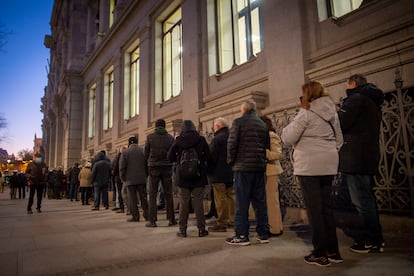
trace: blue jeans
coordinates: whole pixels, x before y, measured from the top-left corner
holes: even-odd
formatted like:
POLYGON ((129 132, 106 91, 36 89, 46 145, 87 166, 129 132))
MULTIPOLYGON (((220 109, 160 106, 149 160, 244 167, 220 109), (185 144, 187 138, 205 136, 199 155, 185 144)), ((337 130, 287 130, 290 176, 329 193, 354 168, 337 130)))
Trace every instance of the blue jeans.
POLYGON ((377 208, 376 200, 372 189, 371 182, 372 176, 370 175, 352 174, 342 173, 342 177, 343 177, 348 186, 350 197, 358 212, 362 219, 365 228, 360 239, 368 243, 378 245, 383 242, 382 229, 379 219, 377 208))
POLYGON ((105 208, 109 207, 108 196, 108 187, 107 185, 103 185, 99 186, 98 185, 94 185, 94 192, 95 190, 94 199, 94 206, 95 208, 99 208, 101 201, 101 197, 102 199, 102 204, 103 204, 105 208))
POLYGON ((332 184, 333 176, 328 175, 326 176, 298 176, 299 182, 301 186, 308 217, 312 231, 312 241, 314 249, 312 253, 318 257, 325 256, 329 254, 339 253, 337 236, 336 233, 336 227, 334 218, 332 204, 332 184))
POLYGON ((71 183, 70 185, 69 183, 69 197, 72 201, 72 199, 76 199, 77 201, 78 197, 78 190, 79 184, 75 183, 71 183))
POLYGON ((265 188, 265 172, 250 172, 234 171, 234 186, 236 197, 236 205, 234 222, 235 224, 235 231, 237 236, 243 235, 248 236, 249 234, 249 229, 250 225, 248 216, 250 203, 252 203, 255 212, 256 220, 256 231, 259 236, 267 236, 269 232, 265 188))

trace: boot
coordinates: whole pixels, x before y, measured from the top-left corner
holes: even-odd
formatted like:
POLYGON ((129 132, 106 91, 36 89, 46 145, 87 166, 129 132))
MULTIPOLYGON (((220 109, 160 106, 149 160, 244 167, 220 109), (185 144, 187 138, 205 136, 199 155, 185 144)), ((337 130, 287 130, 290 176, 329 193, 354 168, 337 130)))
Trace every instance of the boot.
POLYGON ((201 227, 203 228, 199 228, 199 237, 203 237, 208 235, 208 231, 204 228, 206 227, 201 227))
POLYGON ((187 237, 186 230, 179 230, 179 232, 177 232, 177 236, 180 237, 187 237))

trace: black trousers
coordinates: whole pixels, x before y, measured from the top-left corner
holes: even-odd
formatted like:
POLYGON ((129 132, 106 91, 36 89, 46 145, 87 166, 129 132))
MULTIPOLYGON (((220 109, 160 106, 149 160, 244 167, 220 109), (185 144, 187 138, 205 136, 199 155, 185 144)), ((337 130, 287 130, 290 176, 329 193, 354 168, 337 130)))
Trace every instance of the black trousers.
POLYGON ((160 183, 162 185, 163 195, 166 203, 167 219, 171 222, 175 222, 174 208, 173 204, 172 181, 172 170, 171 166, 158 166, 156 167, 149 167, 149 221, 153 223, 157 222, 157 207, 156 200, 158 192, 158 187, 160 183))
POLYGON ((129 211, 134 219, 139 220, 140 216, 139 215, 138 204, 138 200, 137 193, 139 196, 139 198, 143 212, 144 219, 147 220, 148 218, 148 204, 146 188, 146 184, 140 184, 136 185, 127 185, 128 207, 129 211))
POLYGON ((333 176, 298 176, 305 202, 307 213, 312 231, 312 240, 314 248, 313 253, 316 257, 325 256, 328 254, 339 253, 337 236, 336 233, 336 228, 332 206, 332 184, 333 176))
POLYGON ((40 209, 43 195, 44 185, 45 187, 44 183, 32 183, 30 184, 30 188, 29 199, 27 209, 29 212, 32 208, 33 203, 34 199, 34 195, 36 191, 37 197, 37 205, 36 209, 40 209))

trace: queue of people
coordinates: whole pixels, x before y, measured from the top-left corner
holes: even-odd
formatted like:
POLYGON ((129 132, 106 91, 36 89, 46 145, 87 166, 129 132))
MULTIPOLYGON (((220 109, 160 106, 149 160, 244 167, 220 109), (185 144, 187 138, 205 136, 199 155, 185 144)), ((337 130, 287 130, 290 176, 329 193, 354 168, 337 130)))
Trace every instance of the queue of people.
MULTIPOLYGON (((190 209, 194 209, 199 237, 209 236, 209 232, 226 232, 233 228, 234 234, 224 241, 230 245, 247 245, 251 244, 249 211, 254 210, 256 241, 261 244, 270 243, 268 238, 283 235, 283 225, 279 199, 279 176, 283 171, 280 161, 283 157, 282 144, 293 147, 293 173, 298 179, 302 192, 312 233, 313 251, 303 259, 306 263, 323 267, 343 262, 339 249, 332 203, 332 184, 334 177, 340 173, 348 185, 352 201, 361 215, 366 230, 350 248, 355 253, 380 253, 384 251, 384 241, 375 201, 372 191, 372 183, 379 161, 379 131, 381 120, 381 105, 384 97, 382 91, 367 82, 364 76, 356 73, 347 80, 347 96, 339 110, 329 96, 323 84, 317 81, 309 81, 302 85, 300 100, 301 108, 291 123, 284 128, 280 137, 276 132, 271 120, 266 116, 259 117, 256 113, 256 103, 252 100, 245 100, 241 105, 241 116, 233 121, 231 127, 224 117, 214 118, 213 125, 214 136, 209 145, 191 120, 184 120, 179 133, 174 137, 167 132, 164 119, 156 120, 154 132, 148 135, 144 147, 138 146, 138 137, 130 136, 127 147, 122 146, 112 162, 106 156, 104 151, 98 152, 93 161, 84 163, 81 170, 76 162, 69 172, 67 198, 77 201, 79 188, 82 205, 89 205, 90 198, 94 200, 92 211, 98 211, 102 204, 105 209, 109 209, 108 194, 108 185, 112 177, 115 184, 116 212, 129 214, 128 222, 141 222, 141 212, 148 228, 157 227, 158 215, 157 198, 161 186, 166 210, 166 219, 170 227, 178 225, 177 237, 186 238, 190 209), (207 228, 203 201, 208 183, 212 185, 217 218, 214 225, 207 228), (179 217, 176 221, 173 196, 175 188, 178 188, 179 202, 179 217)), ((37 195, 36 211, 41 212, 44 183, 53 188, 53 197, 61 198, 61 188, 64 184, 64 177, 61 168, 48 172, 41 156, 36 154, 34 161, 28 166, 26 174, 30 189, 27 211, 31 215, 35 192, 37 195)))

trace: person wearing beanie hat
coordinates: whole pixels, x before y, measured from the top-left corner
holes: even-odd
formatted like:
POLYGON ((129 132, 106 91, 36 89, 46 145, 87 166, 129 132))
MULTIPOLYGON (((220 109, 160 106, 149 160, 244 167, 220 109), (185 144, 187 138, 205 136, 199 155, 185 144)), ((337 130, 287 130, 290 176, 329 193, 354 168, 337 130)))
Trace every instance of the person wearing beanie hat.
POLYGON ((155 131, 147 136, 147 139, 145 145, 145 156, 148 167, 149 175, 149 222, 145 225, 148 227, 157 227, 156 220, 157 222, 157 210, 158 210, 156 202, 158 192, 159 184, 161 184, 167 211, 167 218, 170 226, 176 225, 177 223, 175 219, 174 210, 172 186, 172 162, 168 160, 167 155, 174 141, 173 136, 168 133, 165 128, 166 124, 164 119, 158 119, 155 124, 155 131))
POLYGON ((136 136, 131 136, 128 140, 129 147, 121 154, 119 162, 119 175, 120 179, 126 187, 127 191, 128 205, 128 209, 132 217, 126 221, 131 222, 137 222, 140 220, 138 206, 137 192, 138 192, 143 212, 144 219, 148 220, 148 208, 146 184, 147 172, 147 167, 143 148, 138 145, 138 140, 136 136))

